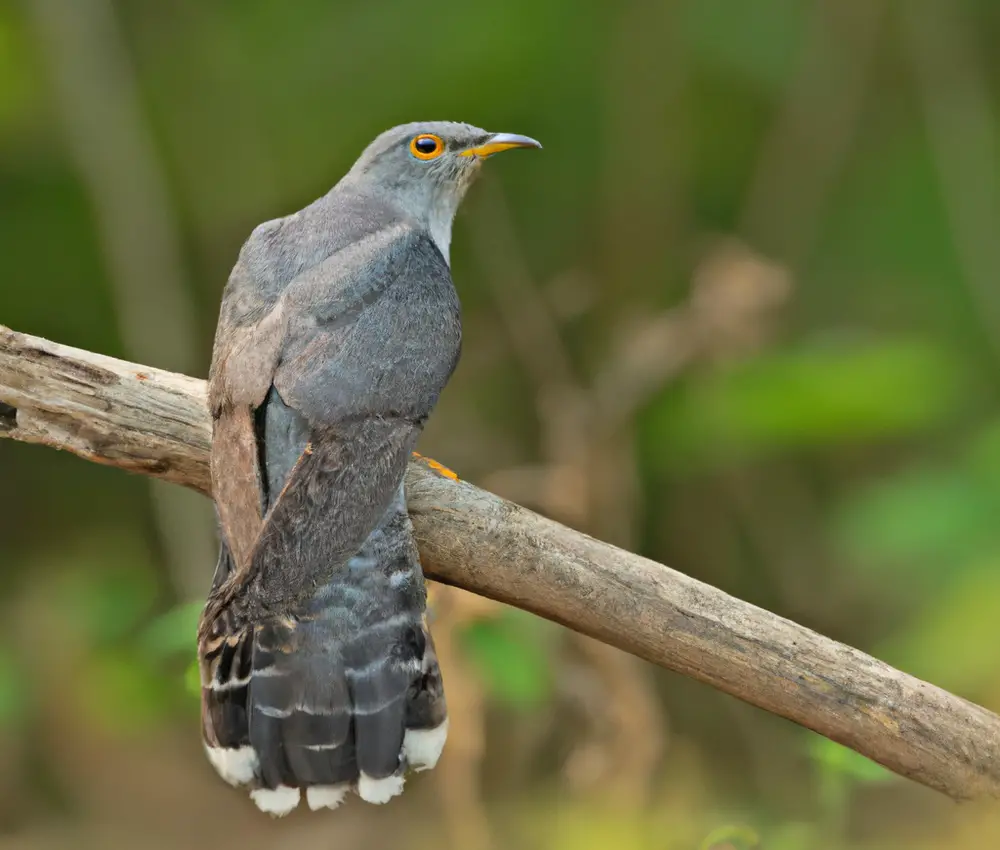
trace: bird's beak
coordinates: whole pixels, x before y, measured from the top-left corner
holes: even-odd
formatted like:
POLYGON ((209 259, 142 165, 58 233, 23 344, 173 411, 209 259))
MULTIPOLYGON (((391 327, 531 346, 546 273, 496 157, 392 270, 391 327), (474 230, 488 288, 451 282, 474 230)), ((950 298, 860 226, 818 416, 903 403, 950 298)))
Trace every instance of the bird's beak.
POLYGON ((500 152, 517 148, 539 148, 543 147, 538 141, 526 136, 514 134, 498 133, 490 137, 485 143, 461 152, 461 156, 475 156, 481 158, 485 158, 500 152))

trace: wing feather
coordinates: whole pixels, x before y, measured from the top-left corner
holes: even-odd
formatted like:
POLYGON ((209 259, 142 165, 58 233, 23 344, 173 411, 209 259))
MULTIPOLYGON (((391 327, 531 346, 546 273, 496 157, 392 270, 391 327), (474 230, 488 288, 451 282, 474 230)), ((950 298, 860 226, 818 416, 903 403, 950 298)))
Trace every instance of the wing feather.
POLYGON ((350 356, 344 357, 344 345, 357 336, 351 332, 389 289, 407 275, 410 252, 420 238, 410 226, 366 205, 359 209, 349 201, 339 210, 325 210, 338 216, 323 229, 314 219, 325 211, 322 200, 314 207, 257 228, 244 247, 223 294, 209 380, 209 403, 213 418, 212 479, 222 532, 232 551, 238 580, 242 580, 264 523, 267 475, 262 469, 263 440, 255 415, 276 386, 290 407, 303 414, 310 425, 333 425, 352 415, 351 404, 366 398, 378 369, 377 347, 374 368, 359 368, 350 356), (323 360, 322 375, 317 375, 311 361, 323 360), (318 395, 326 405, 324 410, 309 402, 318 395), (308 385, 315 380, 326 381, 325 389, 308 385))

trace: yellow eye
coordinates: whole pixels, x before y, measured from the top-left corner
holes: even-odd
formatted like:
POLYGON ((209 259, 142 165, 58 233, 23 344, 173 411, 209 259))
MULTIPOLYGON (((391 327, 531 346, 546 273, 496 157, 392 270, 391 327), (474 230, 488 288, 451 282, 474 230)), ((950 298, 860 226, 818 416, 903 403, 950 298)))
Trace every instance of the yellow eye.
POLYGON ((422 134, 415 137, 410 144, 410 151, 412 155, 421 160, 430 160, 435 158, 444 152, 444 144, 441 138, 432 134, 422 134))

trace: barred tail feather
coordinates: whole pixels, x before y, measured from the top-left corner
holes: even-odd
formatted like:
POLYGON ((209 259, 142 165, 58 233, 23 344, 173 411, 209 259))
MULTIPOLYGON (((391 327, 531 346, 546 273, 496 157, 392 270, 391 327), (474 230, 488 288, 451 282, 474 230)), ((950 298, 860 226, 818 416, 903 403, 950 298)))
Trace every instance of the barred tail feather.
MULTIPOLYGON (((240 786, 252 783, 259 770, 257 754, 250 745, 247 705, 252 649, 246 634, 235 627, 227 616, 216 621, 200 647, 202 698, 202 736, 208 759, 222 778, 231 785, 240 786)), ((214 584, 220 585, 232 569, 232 558, 227 546, 222 544, 214 584)))
POLYGON ((368 803, 383 804, 402 792, 406 769, 423 770, 435 766, 447 737, 447 714, 440 671, 424 617, 425 595, 422 576, 411 539, 397 533, 409 531, 409 521, 396 515, 377 528, 361 552, 305 605, 286 616, 246 625, 221 616, 202 647, 203 732, 210 762, 228 783, 246 787, 259 809, 278 817, 294 810, 304 797, 310 809, 337 808, 351 790, 368 803))
MULTIPOLYGON (((290 813, 305 798, 310 809, 337 808, 351 790, 369 803, 385 803, 403 790, 406 768, 425 769, 436 764, 447 735, 447 716, 440 671, 425 621, 426 592, 401 480, 384 514, 358 551, 306 600, 294 599, 277 615, 273 593, 264 614, 251 593, 233 594, 226 607, 207 609, 200 633, 203 733, 210 762, 228 783, 247 788, 257 807, 277 817, 290 813)), ((272 390, 255 421, 262 430, 266 486, 262 494, 266 523, 283 523, 272 540, 273 576, 297 575, 312 568, 317 553, 339 551, 324 536, 331 527, 321 512, 326 502, 311 500, 317 482, 301 483, 296 492, 302 508, 293 529, 288 516, 277 519, 273 513, 299 460, 340 450, 328 441, 311 450, 309 425, 272 390)), ((216 593, 235 573, 233 559, 223 543, 212 591, 216 593)))

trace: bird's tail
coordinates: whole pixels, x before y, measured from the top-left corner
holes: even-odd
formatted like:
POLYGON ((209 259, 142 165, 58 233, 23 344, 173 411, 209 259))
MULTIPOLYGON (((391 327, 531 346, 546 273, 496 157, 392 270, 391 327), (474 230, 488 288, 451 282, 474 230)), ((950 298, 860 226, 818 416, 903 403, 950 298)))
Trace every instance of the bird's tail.
POLYGON ((440 671, 424 615, 426 591, 404 510, 405 535, 393 534, 395 520, 377 529, 361 551, 304 605, 283 615, 245 624, 226 611, 208 628, 202 641, 202 729, 208 756, 220 775, 233 785, 247 787, 258 808, 280 817, 297 807, 303 793, 310 808, 336 808, 351 790, 370 803, 384 803, 402 791, 405 770, 433 768, 442 752, 447 733, 447 714, 440 671))

